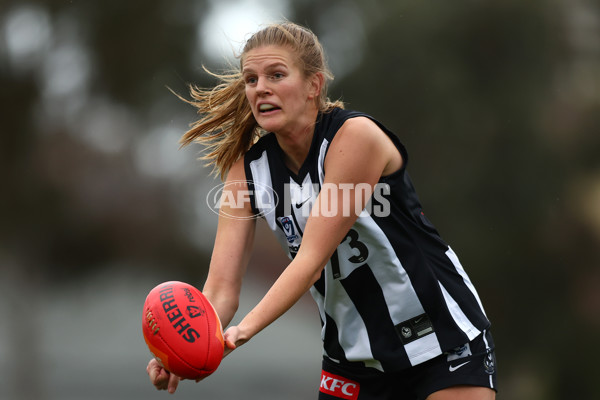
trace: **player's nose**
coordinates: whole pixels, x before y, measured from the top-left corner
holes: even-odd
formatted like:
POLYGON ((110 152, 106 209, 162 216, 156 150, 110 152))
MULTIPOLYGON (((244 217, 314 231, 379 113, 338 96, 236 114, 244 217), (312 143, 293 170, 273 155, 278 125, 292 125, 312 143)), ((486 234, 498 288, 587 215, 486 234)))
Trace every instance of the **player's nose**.
POLYGON ((256 84, 256 92, 257 94, 262 96, 270 94, 272 94, 272 92, 269 86, 268 80, 264 77, 259 77, 256 84))

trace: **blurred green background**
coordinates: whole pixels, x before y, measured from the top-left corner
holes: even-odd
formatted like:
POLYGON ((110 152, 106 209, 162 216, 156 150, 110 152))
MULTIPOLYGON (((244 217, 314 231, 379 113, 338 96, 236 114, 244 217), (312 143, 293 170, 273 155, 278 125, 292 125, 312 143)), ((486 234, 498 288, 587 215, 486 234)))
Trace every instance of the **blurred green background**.
MULTIPOLYGON (((497 348, 501 400, 600 399, 597 377, 600 370, 600 4, 593 0, 375 1, 129 0, 125 1, 7 0, 0 1, 0 384, 2 399, 160 399, 168 395, 151 388, 144 369, 150 356, 141 336, 141 307, 148 291, 162 280, 183 280, 202 287, 217 223, 204 198, 217 183, 196 159, 201 148, 178 149, 177 140, 196 116, 194 110, 167 91, 167 86, 184 95, 188 82, 208 86, 215 83, 200 68, 224 69, 247 35, 265 23, 285 18, 312 28, 322 40, 335 76, 330 96, 343 99, 349 108, 368 112, 397 133, 410 152, 409 169, 429 216, 458 254, 477 287, 492 322, 497 348)), ((198 385, 184 381, 176 397, 211 399, 316 399, 320 374, 319 315, 307 296, 283 318, 224 361, 219 372, 198 385)), ((242 314, 256 303, 284 265, 283 253, 261 226, 243 294, 242 314)))

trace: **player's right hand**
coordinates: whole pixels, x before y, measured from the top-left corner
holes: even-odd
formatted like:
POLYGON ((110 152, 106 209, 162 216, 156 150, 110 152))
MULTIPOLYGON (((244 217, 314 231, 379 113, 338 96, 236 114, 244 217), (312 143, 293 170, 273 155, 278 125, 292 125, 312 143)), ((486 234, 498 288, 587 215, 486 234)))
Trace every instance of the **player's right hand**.
POLYGON ((157 390, 167 390, 171 395, 175 392, 181 378, 163 368, 154 357, 148 364, 146 369, 150 379, 151 383, 155 386, 157 390))

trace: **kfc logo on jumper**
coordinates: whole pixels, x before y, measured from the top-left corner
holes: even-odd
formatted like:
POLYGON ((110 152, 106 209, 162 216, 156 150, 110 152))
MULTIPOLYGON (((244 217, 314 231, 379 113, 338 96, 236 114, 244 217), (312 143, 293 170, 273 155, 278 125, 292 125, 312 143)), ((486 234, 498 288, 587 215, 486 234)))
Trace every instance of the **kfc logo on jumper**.
POLYGON ((343 377, 331 374, 326 371, 322 371, 320 387, 320 392, 336 397, 349 400, 354 400, 358 399, 360 384, 356 382, 343 377))

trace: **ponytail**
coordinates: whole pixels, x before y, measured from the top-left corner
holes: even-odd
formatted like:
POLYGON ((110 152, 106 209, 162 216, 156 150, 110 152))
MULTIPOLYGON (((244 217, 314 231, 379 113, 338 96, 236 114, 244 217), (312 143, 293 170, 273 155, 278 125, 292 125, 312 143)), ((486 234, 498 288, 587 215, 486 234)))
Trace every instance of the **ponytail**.
POLYGON ((260 129, 253 115, 245 96, 245 86, 240 72, 234 71, 223 74, 212 73, 205 68, 206 72, 219 79, 221 83, 212 89, 204 89, 194 85, 190 85, 190 92, 191 100, 187 100, 178 95, 179 98, 195 107, 200 117, 182 137, 179 141, 183 148, 193 142, 197 142, 205 146, 205 154, 200 158, 207 161, 206 165, 213 167, 212 174, 218 174, 223 179, 232 165, 250 148, 258 138, 260 129))

